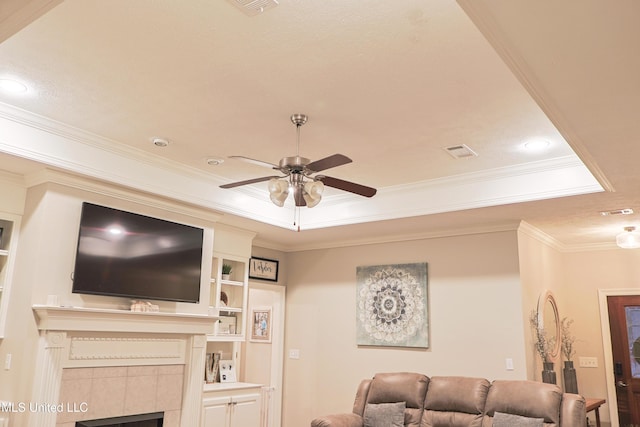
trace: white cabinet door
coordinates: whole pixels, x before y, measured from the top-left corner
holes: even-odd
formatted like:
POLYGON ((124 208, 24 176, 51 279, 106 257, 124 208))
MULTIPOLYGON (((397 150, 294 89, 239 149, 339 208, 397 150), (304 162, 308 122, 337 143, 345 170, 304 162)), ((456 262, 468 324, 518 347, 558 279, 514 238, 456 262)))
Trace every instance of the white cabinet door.
POLYGON ((249 394, 247 395, 232 396, 232 411, 230 427, 260 427, 260 394, 249 394))
POLYGON ((221 397, 217 398, 207 398, 203 400, 203 418, 202 427, 225 427, 229 426, 229 422, 231 405, 230 406, 231 399, 228 397, 221 397))

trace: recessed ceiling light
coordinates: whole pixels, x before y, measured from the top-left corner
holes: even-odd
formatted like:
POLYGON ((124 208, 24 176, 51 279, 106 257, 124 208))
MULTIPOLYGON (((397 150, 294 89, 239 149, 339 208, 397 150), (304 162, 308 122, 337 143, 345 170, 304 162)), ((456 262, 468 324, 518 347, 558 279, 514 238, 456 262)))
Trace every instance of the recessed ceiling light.
POLYGON ((166 147, 169 145, 169 141, 165 139, 161 138, 153 138, 152 141, 155 146, 160 147, 166 147))
POLYGON ((217 166, 222 164, 223 162, 224 164, 224 159, 218 158, 207 158, 206 161, 208 165, 213 166, 217 166))
POLYGON ((28 89, 27 85, 23 83, 13 79, 4 78, 0 78, 0 90, 6 93, 11 94, 17 94, 26 93, 28 89))
POLYGON ((525 143, 524 146, 525 149, 530 152, 538 152, 543 151, 548 148, 551 144, 549 140, 541 139, 537 138, 539 139, 533 139, 525 143))

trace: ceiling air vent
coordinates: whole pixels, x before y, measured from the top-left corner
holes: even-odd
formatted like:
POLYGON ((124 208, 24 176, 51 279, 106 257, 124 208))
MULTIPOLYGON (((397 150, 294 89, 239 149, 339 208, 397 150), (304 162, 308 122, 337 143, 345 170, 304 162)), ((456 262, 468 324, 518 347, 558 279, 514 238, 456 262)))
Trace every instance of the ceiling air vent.
POLYGON ((250 16, 254 16, 260 14, 269 9, 273 8, 278 5, 278 0, 228 0, 247 15, 250 16))
POLYGON ((608 211, 602 211, 599 213, 603 216, 625 215, 629 215, 634 213, 633 209, 629 208, 624 208, 626 209, 619 209, 608 211))
POLYGON ((445 151, 454 158, 459 159, 463 158, 476 157, 479 155, 465 144, 460 144, 462 145, 457 145, 443 148, 445 151))

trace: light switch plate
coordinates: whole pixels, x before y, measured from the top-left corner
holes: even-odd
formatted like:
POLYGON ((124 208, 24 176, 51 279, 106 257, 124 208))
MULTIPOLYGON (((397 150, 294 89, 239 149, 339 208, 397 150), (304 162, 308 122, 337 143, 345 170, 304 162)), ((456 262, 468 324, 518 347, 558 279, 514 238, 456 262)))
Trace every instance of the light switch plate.
POLYGON ((513 359, 511 358, 507 358, 505 362, 506 370, 510 371, 514 370, 514 366, 513 359))

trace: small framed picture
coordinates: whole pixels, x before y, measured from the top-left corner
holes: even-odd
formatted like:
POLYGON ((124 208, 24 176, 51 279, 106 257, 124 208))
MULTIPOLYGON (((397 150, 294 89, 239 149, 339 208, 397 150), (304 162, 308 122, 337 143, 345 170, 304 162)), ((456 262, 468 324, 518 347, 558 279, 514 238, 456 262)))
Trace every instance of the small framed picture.
POLYGON ((233 360, 220 360, 219 364, 219 368, 220 382, 223 383, 233 383, 237 381, 236 376, 236 372, 235 365, 233 360))
POLYGON ((278 271, 279 261, 256 257, 251 257, 249 265, 249 278, 254 279, 267 280, 277 282, 278 278, 278 271))
POLYGON ((271 343, 271 317, 272 311, 271 307, 256 307, 251 310, 251 330, 250 341, 255 342, 262 342, 271 343))

